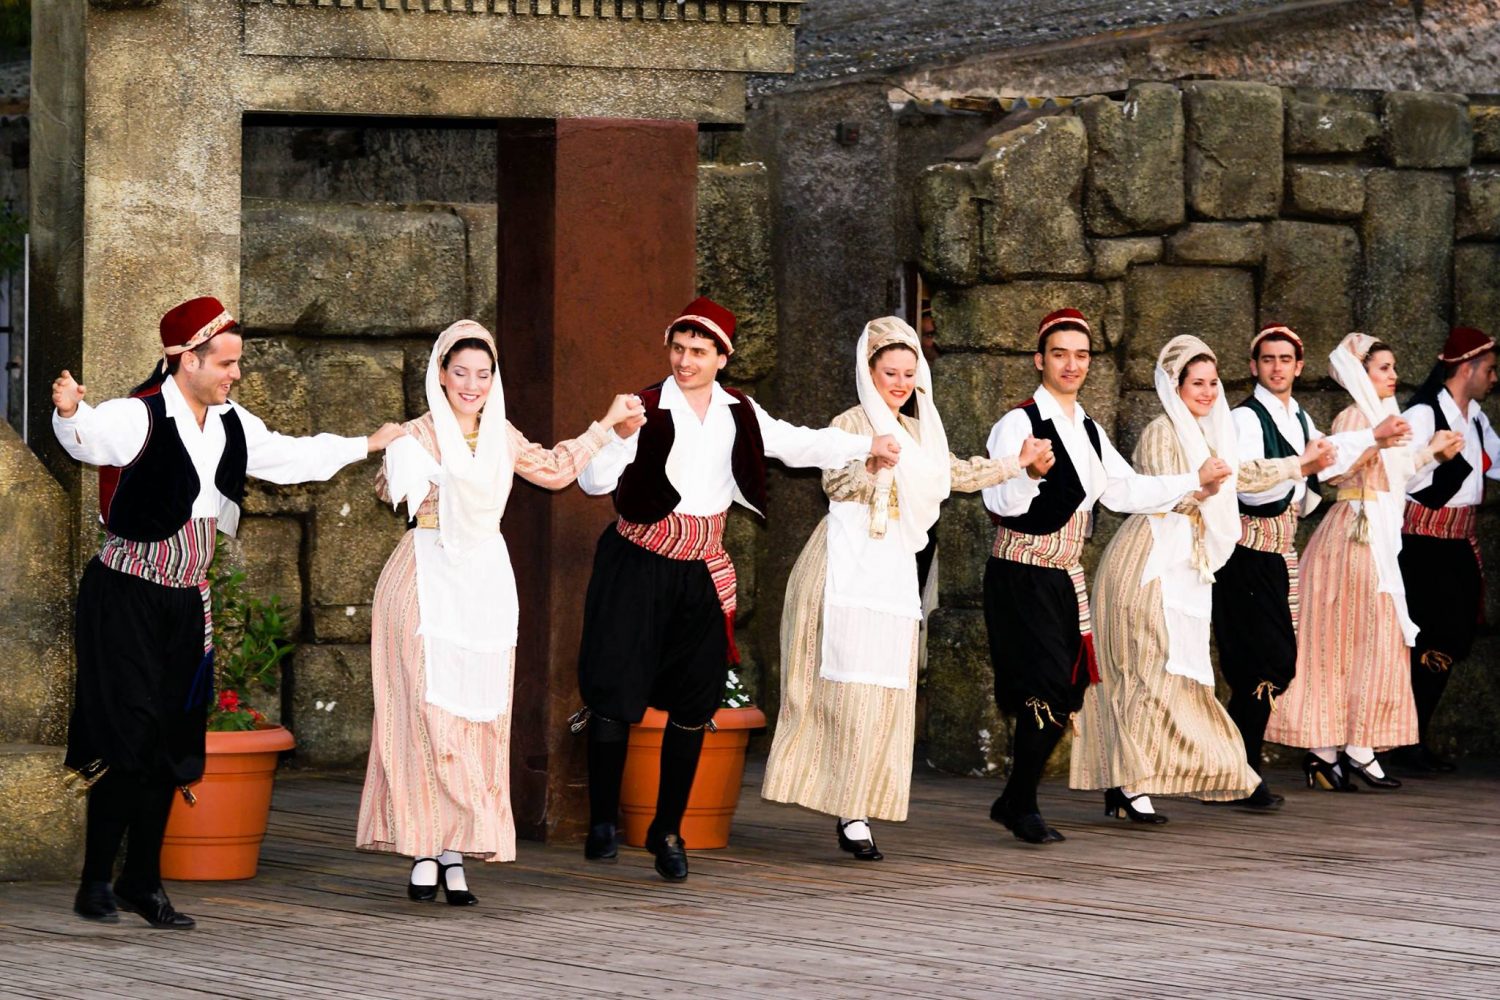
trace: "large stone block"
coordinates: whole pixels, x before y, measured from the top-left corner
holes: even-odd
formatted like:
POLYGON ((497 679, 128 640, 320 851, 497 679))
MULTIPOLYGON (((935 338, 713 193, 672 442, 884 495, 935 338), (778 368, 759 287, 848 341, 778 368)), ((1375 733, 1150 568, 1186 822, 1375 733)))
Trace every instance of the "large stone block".
POLYGON ((927 762, 935 768, 953 773, 982 776, 1001 773, 1008 766, 1012 724, 998 712, 993 699, 993 671, 989 659, 987 634, 982 611, 941 608, 933 614, 928 630, 925 693, 927 709, 927 762))
POLYGON ((975 183, 979 173, 970 165, 944 163, 932 166, 919 175, 916 196, 920 233, 918 266, 936 285, 954 287, 971 285, 978 281, 981 255, 980 212, 975 197, 975 183))
POLYGON ((466 300, 463 316, 475 320, 491 331, 495 331, 497 318, 498 256, 498 220, 497 205, 490 203, 453 204, 452 209, 463 222, 465 231, 466 264, 465 269, 466 300))
POLYGON ((981 221, 982 275, 987 280, 1007 280, 1030 276, 1086 276, 1092 264, 1084 237, 1081 202, 1088 151, 1084 125, 1075 118, 1047 117, 992 138, 979 165, 978 195, 988 203, 981 221))
POLYGON ((696 242, 698 290, 736 313, 735 353, 726 372, 739 382, 753 381, 769 374, 775 364, 777 320, 776 294, 770 247, 771 213, 768 175, 763 163, 698 165, 696 242))
POLYGON ((66 780, 71 773, 63 765, 64 750, 60 747, 19 744, 0 744, 0 788, 4 789, 0 805, 0 881, 43 880, 70 881, 76 879, 83 854, 86 798, 82 784, 66 780))
POLYGON ((1368 111, 1288 99, 1286 105, 1285 128, 1285 153, 1296 155, 1317 154, 1359 153, 1375 148, 1382 135, 1381 121, 1377 115, 1368 111))
POLYGON ((938 560, 940 603, 944 609, 983 609, 983 571, 993 547, 995 529, 980 496, 955 494, 945 503, 938 527, 938 560))
POLYGON ((932 299, 937 342, 940 348, 951 346, 965 349, 1035 353, 1037 326, 1042 317, 1059 308, 1068 307, 1080 309, 1096 327, 1106 310, 1106 295, 1101 285, 1074 281, 1019 281, 1000 285, 983 285, 966 289, 938 292, 932 299))
MULTIPOLYGON (((252 336, 244 342, 241 379, 234 391, 235 400, 266 422, 270 430, 292 436, 303 436, 312 433, 312 398, 302 356, 296 343, 283 336, 252 336)), ((248 483, 244 511, 249 514, 301 513, 311 508, 311 489, 305 484, 281 485, 251 478, 248 483)))
POLYGON ((1355 303, 1361 257, 1359 239, 1353 227, 1279 219, 1268 226, 1265 268, 1262 281, 1259 323, 1281 322, 1291 326, 1303 337, 1310 378, 1322 377, 1328 355, 1349 331, 1355 329, 1355 303))
POLYGON ((733 562, 736 574, 737 594, 736 623, 746 625, 752 621, 758 608, 757 568, 759 544, 766 531, 745 508, 736 504, 730 511, 725 526, 724 545, 733 562))
POLYGON ((1130 388, 1151 388, 1158 352, 1174 335, 1193 334, 1213 343, 1247 343, 1255 321, 1254 277, 1250 271, 1226 268, 1155 265, 1134 268, 1126 280, 1127 321, 1130 331, 1127 347, 1125 378, 1130 388))
POLYGON ((467 278, 470 266, 464 221, 448 206, 388 206, 247 199, 242 214, 241 253, 241 313, 247 327, 264 331, 313 333, 319 335, 387 335, 440 330, 467 311, 470 301, 467 278))
POLYGON ((1260 264, 1264 251, 1261 223, 1221 223, 1193 222, 1166 238, 1166 262, 1176 264, 1203 264, 1223 266, 1254 266, 1260 264))
MULTIPOLYGON (((0 561, 0 716, 0 743, 63 743, 71 699, 73 669, 72 614, 73 582, 69 558, 72 506, 67 495, 9 424, 0 420, 0 539, 4 540, 5 552, 0 561)), ((82 544, 92 546, 92 536, 82 544)))
POLYGON ((1002 355, 944 352, 933 364, 934 395, 943 417, 951 451, 961 457, 985 454, 985 446, 990 430, 1005 412, 1032 394, 1039 381, 1030 353, 1002 355))
POLYGON ((1287 213, 1321 218, 1344 219, 1357 219, 1363 210, 1365 197, 1365 181, 1363 171, 1356 167, 1319 164, 1286 164, 1286 198, 1284 209, 1287 213))
POLYGON ((1183 100, 1186 123, 1186 189, 1189 208, 1200 217, 1211 219, 1247 219, 1273 217, 1280 208, 1283 187, 1282 162, 1284 120, 1281 90, 1265 84, 1198 80, 1183 85, 1183 100))
POLYGON ((1500 244, 1466 244, 1455 247, 1454 268, 1454 283, 1455 289, 1454 320, 1456 324, 1477 327, 1492 334, 1500 332, 1500 244))
POLYGON ((1429 357, 1446 336, 1449 326, 1454 207, 1454 190, 1451 178, 1431 172, 1375 170, 1369 175, 1361 233, 1364 250, 1364 271, 1356 327, 1396 347, 1398 357, 1429 357))
POLYGON ((1421 91, 1394 91, 1385 95, 1383 106, 1385 155, 1396 168, 1449 168, 1468 166, 1473 154, 1473 135, 1467 99, 1464 95, 1421 91))
POLYGON ((1088 129, 1089 155, 1084 211, 1090 233, 1104 236, 1162 232, 1182 223, 1184 216, 1183 160, 1184 156, 1184 121, 1180 91, 1166 84, 1138 84, 1130 89, 1121 103, 1100 95, 1077 102, 1072 108, 1088 129))
POLYGON ((1155 263, 1161 260, 1163 252, 1163 239, 1158 236, 1092 240, 1091 245, 1094 261, 1092 276, 1099 280, 1113 280, 1123 278, 1132 265, 1155 263))
POLYGON ((1500 169, 1471 169, 1459 177, 1456 183, 1457 210, 1455 224, 1455 237, 1460 240, 1474 238, 1490 240, 1500 239, 1500 169))
POLYGON ((311 608, 312 629, 311 638, 318 643, 370 642, 372 626, 372 604, 357 605, 316 605, 311 608))
POLYGON ((298 638, 301 632, 302 588, 300 561, 303 534, 301 521, 293 518, 279 517, 246 516, 241 521, 236 539, 221 536, 221 562, 245 572, 244 591, 248 596, 265 600, 278 596, 291 638, 298 638))
POLYGON ((1474 145, 1472 158, 1476 161, 1493 161, 1500 160, 1500 105, 1471 106, 1469 110, 1474 145))
POLYGON ((297 738, 296 759, 301 764, 318 767, 355 767, 363 765, 367 758, 370 744, 373 697, 371 682, 370 648, 368 644, 314 645, 299 646, 292 667, 293 678, 289 725, 297 738))

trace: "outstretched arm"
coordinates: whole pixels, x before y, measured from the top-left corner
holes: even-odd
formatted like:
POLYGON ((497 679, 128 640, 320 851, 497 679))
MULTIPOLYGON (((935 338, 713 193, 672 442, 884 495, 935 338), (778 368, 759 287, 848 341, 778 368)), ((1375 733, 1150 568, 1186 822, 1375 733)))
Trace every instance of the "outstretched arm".
POLYGON ((294 437, 270 431, 261 419, 242 407, 235 405, 245 436, 248 455, 246 473, 256 478, 280 484, 327 480, 347 465, 361 460, 373 451, 381 449, 405 432, 399 425, 386 424, 369 437, 347 437, 326 433, 308 437, 294 437))
POLYGON ((766 455, 793 467, 811 467, 823 469, 839 469, 851 460, 871 454, 874 439, 867 435, 856 435, 835 427, 815 429, 795 425, 772 417, 751 399, 764 444, 766 455))
POLYGON ((609 428, 598 422, 592 423, 586 432, 577 438, 564 440, 551 449, 530 441, 517 429, 507 421, 510 445, 515 456, 515 472, 529 482, 547 489, 558 490, 572 483, 611 439, 609 428))
MULTIPOLYGON (((1039 494, 1041 478, 1027 474, 1008 477, 982 487, 982 498, 987 509, 996 516, 1019 516, 1027 511, 1033 499, 1039 494)), ((1030 421, 1024 410, 1016 409, 1009 412, 993 426, 987 441, 987 449, 990 459, 999 461, 1019 455, 1031 433, 1030 421)))
POLYGON ((150 417, 145 405, 141 400, 126 398, 107 401, 96 408, 83 401, 87 388, 74 380, 69 371, 63 370, 52 385, 52 397, 55 409, 52 420, 54 433, 66 451, 76 460, 97 466, 123 466, 134 460, 144 445, 149 431, 150 417))

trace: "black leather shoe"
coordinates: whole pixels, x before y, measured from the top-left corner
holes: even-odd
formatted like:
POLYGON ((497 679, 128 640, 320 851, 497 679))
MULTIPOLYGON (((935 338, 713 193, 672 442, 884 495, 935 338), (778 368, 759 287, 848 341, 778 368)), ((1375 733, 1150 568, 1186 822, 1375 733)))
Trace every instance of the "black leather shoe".
MULTIPOLYGON (((1386 776, 1377 777, 1368 771, 1370 764, 1362 764, 1341 750, 1339 756, 1339 767, 1345 776, 1357 776, 1367 787, 1383 789, 1395 789, 1400 788, 1402 784, 1400 780, 1386 776)), ((1373 757, 1370 763, 1374 763, 1373 757)))
POLYGON ((1330 764, 1309 751, 1304 758, 1302 766, 1308 788, 1320 788, 1324 790, 1340 792, 1355 792, 1359 789, 1349 781, 1348 774, 1334 764, 1330 764))
POLYGON ((119 909, 137 914, 147 921, 153 928, 186 930, 195 927, 195 920, 189 916, 176 911, 163 889, 159 886, 150 892, 137 894, 122 890, 117 884, 113 892, 119 909))
POLYGON ((618 838, 616 825, 612 823, 601 823, 590 826, 584 845, 585 858, 590 861, 613 863, 618 860, 618 838))
POLYGON ((681 882, 686 880, 689 873, 688 862, 684 843, 678 834, 667 834, 658 839, 648 839, 648 847, 655 856, 655 870, 663 879, 673 882, 681 882))
POLYGON ((1263 780, 1250 795, 1239 799, 1229 800, 1203 801, 1206 806, 1234 807, 1250 812, 1267 812, 1279 810, 1285 802, 1284 796, 1271 792, 1263 780))
POLYGON ((461 862, 456 864, 446 865, 439 862, 439 881, 447 904, 451 906, 470 906, 478 903, 477 897, 471 891, 450 889, 447 882, 447 874, 449 870, 457 868, 462 871, 463 866, 461 862))
POLYGON ((1020 814, 1013 811, 1002 797, 996 799, 991 808, 990 815, 992 820, 1006 827, 1015 837, 1028 843, 1041 844, 1061 842, 1065 840, 1064 836, 1046 823, 1039 813, 1020 814))
MULTIPOLYGON (((410 900, 416 902, 430 902, 436 899, 438 888, 436 883, 429 885, 420 885, 409 879, 407 893, 410 900)), ((417 865, 425 861, 432 861, 436 866, 437 860, 431 857, 422 857, 414 860, 412 873, 414 876, 417 865)), ((441 877, 441 869, 438 873, 441 877)))
POLYGON ((1153 812, 1148 813, 1137 810, 1134 805, 1135 800, 1145 797, 1144 793, 1132 796, 1126 795, 1120 787, 1105 790, 1104 813, 1117 818, 1127 818, 1135 823, 1150 825, 1161 825, 1169 822, 1165 815, 1153 812))
POLYGON ((845 827, 858 820, 846 821, 836 820, 836 829, 839 848, 853 855, 857 860, 868 861, 878 861, 883 859, 883 855, 879 850, 872 837, 858 840, 852 840, 846 835, 845 827))
POLYGON ((85 881, 80 886, 75 897, 74 912, 83 918, 104 923, 118 923, 119 917, 110 883, 106 881, 85 881))

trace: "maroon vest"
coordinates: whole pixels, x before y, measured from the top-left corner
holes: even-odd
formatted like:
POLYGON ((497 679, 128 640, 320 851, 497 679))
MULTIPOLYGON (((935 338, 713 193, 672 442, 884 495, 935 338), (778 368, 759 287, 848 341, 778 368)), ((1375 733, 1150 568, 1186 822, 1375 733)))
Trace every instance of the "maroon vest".
MULTIPOLYGON (((671 412, 660 407, 662 382, 638 393, 645 409, 648 422, 638 431, 639 439, 636 456, 620 476, 613 497, 617 513, 627 521, 648 525, 667 517, 682 499, 666 475, 665 463, 675 440, 675 428, 671 412)), ((733 476, 740 493, 756 510, 763 522, 766 505, 766 474, 764 444, 752 404, 748 396, 736 389, 723 387, 738 404, 730 408, 736 431, 731 460, 733 476)))

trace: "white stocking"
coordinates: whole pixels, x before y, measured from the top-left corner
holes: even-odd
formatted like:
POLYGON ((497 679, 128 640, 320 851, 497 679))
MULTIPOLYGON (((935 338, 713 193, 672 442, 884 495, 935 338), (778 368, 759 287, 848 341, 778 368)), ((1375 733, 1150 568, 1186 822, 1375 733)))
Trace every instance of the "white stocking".
POLYGON ((1309 751, 1319 759, 1328 764, 1335 764, 1337 761, 1337 747, 1326 747, 1322 748, 1314 748, 1309 751))
POLYGON ((422 886, 436 886, 438 879, 438 863, 436 858, 428 857, 419 857, 414 859, 414 865, 410 877, 411 884, 422 886))
POLYGON ((1372 747, 1366 747, 1349 745, 1344 748, 1345 753, 1355 763, 1360 766, 1369 774, 1377 779, 1386 777, 1372 747))
POLYGON ((848 823, 843 828, 844 836, 851 841, 872 840, 872 834, 868 822, 864 819, 847 820, 840 817, 840 823, 848 823))
POLYGON ((446 888, 451 891, 467 891, 467 885, 463 866, 463 856, 458 852, 451 850, 444 850, 438 859, 438 863, 444 866, 444 876, 446 888))
POLYGON ((1138 812, 1146 814, 1154 814, 1154 808, 1148 795, 1142 795, 1136 796, 1131 793, 1129 789, 1122 786, 1121 791, 1130 802, 1130 806, 1138 812))

